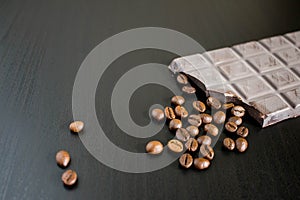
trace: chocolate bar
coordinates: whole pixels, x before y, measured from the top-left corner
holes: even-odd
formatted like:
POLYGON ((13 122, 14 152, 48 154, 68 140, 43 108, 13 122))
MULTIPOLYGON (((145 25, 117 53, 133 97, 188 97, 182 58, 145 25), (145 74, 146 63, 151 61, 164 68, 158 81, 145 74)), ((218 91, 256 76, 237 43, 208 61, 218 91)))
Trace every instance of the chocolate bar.
POLYGON ((232 101, 238 104, 243 104, 247 110, 249 114, 253 117, 264 127, 274 124, 286 119, 300 116, 300 31, 283 35, 245 43, 206 52, 202 54, 198 54, 177 58, 171 62, 169 69, 175 73, 183 73, 189 76, 201 89, 205 91, 207 96, 211 96, 222 95, 228 101, 232 101))

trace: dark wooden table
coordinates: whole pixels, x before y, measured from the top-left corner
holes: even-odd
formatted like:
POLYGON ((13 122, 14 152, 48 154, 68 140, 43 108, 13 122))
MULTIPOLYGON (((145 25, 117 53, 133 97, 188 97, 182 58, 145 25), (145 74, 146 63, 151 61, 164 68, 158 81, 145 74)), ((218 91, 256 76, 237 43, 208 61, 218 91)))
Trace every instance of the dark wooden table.
MULTIPOLYGON (((35 0, 0 0, 0 130, 0 199, 242 199, 300 199, 300 170, 299 166, 300 152, 300 118, 288 120, 271 127, 261 130, 256 123, 250 121, 248 125, 251 131, 249 138, 250 147, 245 154, 222 152, 220 142, 216 146, 216 157, 209 169, 203 172, 192 170, 186 171, 179 169, 177 161, 158 171, 142 174, 130 174, 111 169, 94 159, 82 144, 78 136, 68 131, 68 125, 72 119, 72 90, 75 77, 80 65, 89 52, 98 44, 107 38, 122 31, 133 28, 149 26, 170 28, 189 35, 200 43, 208 50, 294 31, 300 29, 300 1, 262 1, 258 0, 228 1, 209 0, 205 1, 134 1, 112 0, 108 1, 62 0, 43 1, 35 0), (79 183, 72 189, 65 188, 59 179, 63 171, 55 164, 55 152, 62 148, 68 150, 73 158, 70 167, 79 173, 79 183)), ((147 140, 129 137, 119 129, 115 123, 111 121, 110 98, 113 85, 123 73, 138 64, 153 62, 168 64, 175 56, 169 53, 155 50, 141 50, 124 55, 114 62, 106 73, 103 83, 98 85, 96 105, 99 121, 109 132, 111 141, 123 148, 134 151, 142 151, 147 140)), ((131 105, 133 119, 140 124, 145 124, 149 120, 146 113, 148 106, 157 103, 167 104, 170 92, 156 85, 150 85, 140 88, 132 97, 138 109, 131 105), (157 93, 157 97, 148 94, 154 91, 157 93)))

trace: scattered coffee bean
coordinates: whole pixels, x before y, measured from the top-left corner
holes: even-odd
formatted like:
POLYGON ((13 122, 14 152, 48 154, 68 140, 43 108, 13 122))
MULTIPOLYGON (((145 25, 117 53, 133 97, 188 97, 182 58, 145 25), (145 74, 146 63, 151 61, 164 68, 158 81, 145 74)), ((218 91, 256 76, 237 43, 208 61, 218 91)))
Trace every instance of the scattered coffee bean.
POLYGON ((193 163, 193 157, 188 153, 186 153, 180 156, 182 157, 179 158, 179 162, 181 166, 185 168, 189 168, 193 163))
POLYGON ((175 114, 179 117, 184 118, 188 117, 188 111, 182 106, 176 106, 175 110, 175 114))
POLYGON ((76 121, 72 122, 69 126, 69 129, 73 132, 77 133, 83 130, 84 126, 84 123, 81 121, 76 121))
POLYGON ((204 130, 209 134, 213 136, 217 136, 219 132, 218 128, 214 125, 212 124, 207 124, 204 126, 204 130))
POLYGON ((163 150, 163 146, 161 142, 157 141, 150 141, 146 146, 146 152, 150 154, 160 154, 163 150))
POLYGON ((239 152, 243 152, 246 151, 247 147, 248 149, 248 143, 246 139, 239 137, 241 138, 239 138, 235 141, 236 147, 239 152))
POLYGON ((194 160, 194 164, 195 168, 200 169, 198 170, 202 170, 208 168, 210 165, 210 161, 204 158, 195 158, 194 160))
POLYGON ((74 185, 76 183, 77 179, 77 173, 73 170, 66 170, 62 175, 61 179, 65 185, 70 186, 74 185))
POLYGON ((166 107, 164 111, 165 112, 165 116, 169 119, 170 119, 170 120, 175 118, 176 117, 174 112, 173 108, 169 107, 166 107))
POLYGON ((151 114, 154 120, 155 119, 157 121, 162 121, 163 120, 165 116, 164 115, 164 111, 160 109, 157 108, 152 110, 151 114))
POLYGON ((198 138, 197 140, 200 145, 211 145, 212 140, 210 139, 212 138, 206 135, 203 135, 199 137, 198 138))
POLYGON ((167 145, 170 150, 176 153, 179 153, 183 151, 183 145, 181 141, 174 139, 173 139, 169 141, 167 145))
POLYGON ((247 137, 249 132, 248 128, 247 128, 243 126, 242 126, 238 128, 237 131, 237 135, 238 135, 245 138, 246 137, 247 137))
POLYGON ((199 151, 202 156, 209 160, 212 160, 214 156, 214 150, 208 145, 201 145, 200 147, 200 151, 199 151))
POLYGON ((245 109, 241 106, 235 106, 231 109, 231 113, 235 116, 239 117, 243 117, 245 114, 245 109))
POLYGON ((225 138, 223 141, 223 145, 226 149, 231 150, 232 150, 236 147, 235 146, 234 140, 233 140, 230 138, 225 138))
POLYGON ((187 84, 188 83, 188 79, 186 75, 182 74, 179 74, 177 77, 177 82, 181 84, 187 84))
POLYGON ((185 144, 186 149, 189 151, 193 152, 197 150, 198 148, 198 143, 196 139, 192 138, 190 138, 185 144))
POLYGON ((229 118, 228 121, 228 122, 232 122, 236 124, 238 126, 242 124, 242 118, 235 116, 233 116, 229 118))
POLYGON ((171 100, 171 102, 175 105, 183 105, 185 103, 185 99, 181 96, 173 96, 171 100))
POLYGON ((176 138, 184 142, 189 140, 190 139, 190 135, 186 129, 184 128, 179 128, 178 130, 177 128, 176 134, 176 138))
POLYGON ((56 155, 56 161, 59 166, 63 168, 67 167, 70 161, 70 155, 67 151, 63 150, 61 150, 57 152, 56 155))
POLYGON ((195 114, 191 115, 188 117, 188 122, 192 125, 198 127, 202 124, 202 121, 200 115, 193 115, 195 114))
POLYGON ((172 119, 169 124, 169 128, 171 131, 174 130, 178 129, 182 127, 182 122, 178 119, 172 119))
POLYGON ((188 126, 186 129, 191 136, 194 137, 198 135, 199 134, 199 130, 198 127, 191 125, 192 126, 188 126))
POLYGON ((225 124, 225 128, 228 132, 232 132, 232 133, 236 131, 237 129, 237 125, 233 122, 228 122, 225 124))
POLYGON ((204 113, 201 113, 200 115, 201 119, 204 124, 207 124, 212 122, 212 116, 208 114, 204 113))
POLYGON ((208 97, 207 101, 207 105, 215 109, 220 109, 221 108, 221 104, 219 100, 213 97, 208 97))
POLYGON ((232 103, 226 103, 222 105, 222 108, 225 110, 229 109, 235 106, 234 105, 233 103, 232 103))
POLYGON ((192 105, 193 105, 194 109, 195 109, 200 112, 205 112, 206 108, 205 104, 203 102, 199 101, 194 101, 192 105))
POLYGON ((192 94, 196 92, 196 89, 194 87, 190 86, 184 86, 182 89, 182 91, 188 94, 192 94))
POLYGON ((218 111, 213 115, 213 119, 216 124, 220 124, 224 123, 226 118, 226 114, 222 111, 218 111))

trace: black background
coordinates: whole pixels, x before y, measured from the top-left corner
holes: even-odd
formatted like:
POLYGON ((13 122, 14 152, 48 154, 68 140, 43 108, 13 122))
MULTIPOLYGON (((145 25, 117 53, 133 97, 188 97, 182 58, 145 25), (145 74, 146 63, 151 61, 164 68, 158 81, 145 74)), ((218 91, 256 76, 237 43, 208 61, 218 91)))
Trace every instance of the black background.
MULTIPOLYGON (((85 57, 95 46, 110 36, 128 29, 147 26, 163 27, 173 29, 188 35, 196 40, 208 50, 294 31, 300 29, 300 1, 245 0, 241 1, 228 0, 224 1, 211 0, 203 1, 135 1, 113 0, 108 1, 62 0, 0 0, 0 164, 0 199, 224 199, 300 199, 299 165, 300 119, 292 119, 262 130, 251 119, 247 124, 251 131, 248 139, 250 144, 248 151, 243 154, 223 152, 219 142, 215 148, 216 156, 210 168, 203 172, 179 169, 177 161, 161 170, 145 174, 130 174, 117 171, 107 167, 96 160, 88 153, 77 135, 71 134, 68 130, 68 125, 72 119, 72 89, 77 70, 85 57), (63 171, 55 164, 55 152, 60 149, 67 149, 73 158, 70 167, 78 172, 80 182, 72 189, 65 188, 59 179, 63 171)), ((133 151, 143 151, 145 141, 134 140, 121 132, 111 120, 110 105, 111 88, 121 75, 138 64, 153 62, 168 64, 176 56, 169 53, 155 50, 146 50, 133 52, 121 57, 113 63, 98 86, 96 107, 99 119, 115 144, 133 151)), ((149 121, 146 110, 154 103, 168 104, 170 91, 156 85, 148 85, 139 89, 132 98, 133 105, 130 105, 133 119, 139 124, 145 124, 149 121), (155 91, 157 96, 151 95, 155 91)), ((156 136, 163 140, 165 136, 156 136)))

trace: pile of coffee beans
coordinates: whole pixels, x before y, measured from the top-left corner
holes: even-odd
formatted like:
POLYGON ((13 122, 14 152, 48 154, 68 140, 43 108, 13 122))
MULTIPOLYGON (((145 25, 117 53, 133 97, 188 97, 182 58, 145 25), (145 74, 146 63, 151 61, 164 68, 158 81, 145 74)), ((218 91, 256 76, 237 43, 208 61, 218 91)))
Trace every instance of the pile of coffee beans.
MULTIPOLYGON (((170 131, 175 137, 167 142, 167 149, 174 153, 182 153, 179 159, 180 165, 184 168, 191 168, 193 165, 195 169, 202 170, 207 169, 210 165, 215 155, 214 150, 211 145, 213 141, 221 134, 221 131, 224 127, 227 136, 223 141, 224 148, 231 151, 235 149, 239 152, 245 152, 248 146, 248 141, 244 138, 248 136, 249 130, 245 126, 241 126, 242 122, 242 118, 245 114, 245 109, 241 106, 230 103, 223 103, 218 99, 212 96, 208 97, 204 102, 197 100, 189 103, 183 96, 173 96, 171 99, 171 105, 166 106, 164 110, 157 108, 152 110, 151 114, 153 119, 159 122, 165 120, 165 118, 170 131), (210 110, 216 110, 212 116, 210 110), (230 115, 228 119, 226 113, 229 113, 230 110, 230 115), (237 139, 232 139, 237 136, 237 139), (186 108, 191 108, 190 110, 186 108)), ((164 150, 162 142, 156 140, 154 141, 150 141, 146 146, 146 151, 150 154, 161 154, 164 150)), ((179 74, 177 77, 177 82, 183 85, 182 90, 186 95, 195 93, 196 89, 193 87, 188 85, 188 78, 183 74, 179 74)))

